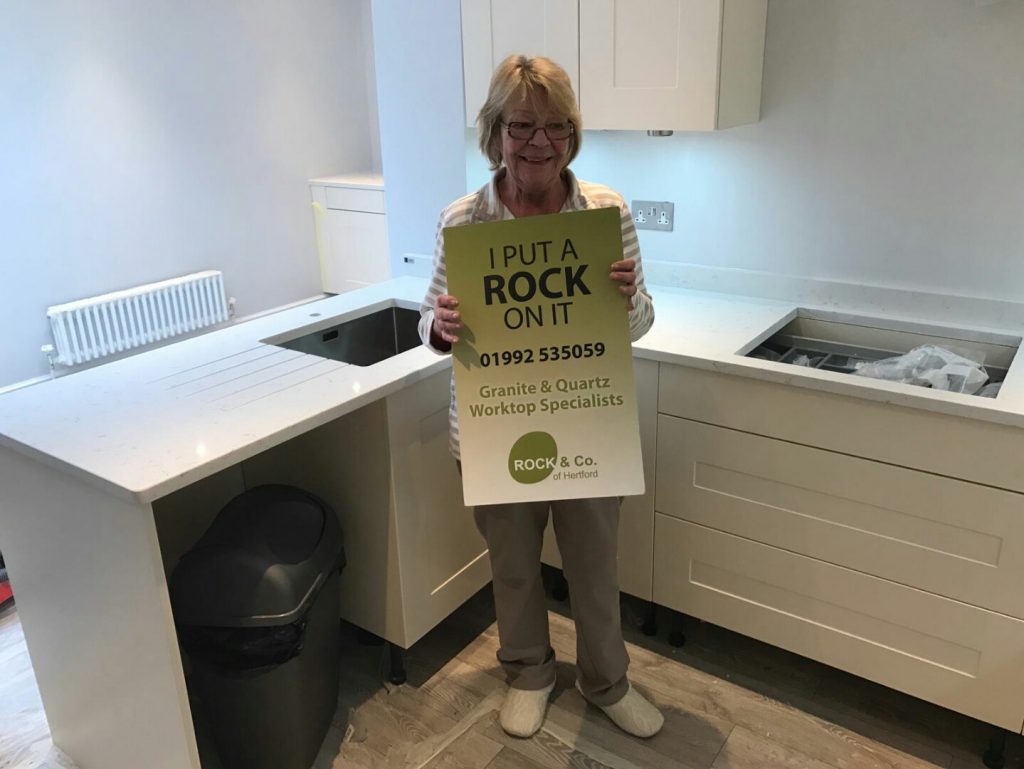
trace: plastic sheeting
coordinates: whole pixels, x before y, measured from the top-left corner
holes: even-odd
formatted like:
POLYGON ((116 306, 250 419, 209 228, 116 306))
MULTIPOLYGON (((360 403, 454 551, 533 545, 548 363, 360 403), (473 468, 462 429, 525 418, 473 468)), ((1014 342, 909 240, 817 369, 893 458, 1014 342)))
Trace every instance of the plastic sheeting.
POLYGON ((969 394, 978 393, 989 379, 988 375, 982 363, 971 360, 952 351, 935 345, 925 345, 914 348, 905 354, 872 362, 860 362, 853 373, 862 376, 929 387, 939 390, 969 394))

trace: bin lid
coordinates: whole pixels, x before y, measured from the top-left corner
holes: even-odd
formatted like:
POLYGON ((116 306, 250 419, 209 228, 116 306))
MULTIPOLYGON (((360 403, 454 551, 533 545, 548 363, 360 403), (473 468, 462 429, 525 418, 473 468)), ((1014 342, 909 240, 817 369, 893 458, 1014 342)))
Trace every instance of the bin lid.
POLYGON ((247 490, 228 503, 196 545, 182 557, 171 577, 171 601, 178 624, 224 627, 256 627, 288 624, 302 617, 330 572, 342 565, 342 537, 337 517, 327 504, 317 497, 298 488, 284 485, 266 485, 247 490))

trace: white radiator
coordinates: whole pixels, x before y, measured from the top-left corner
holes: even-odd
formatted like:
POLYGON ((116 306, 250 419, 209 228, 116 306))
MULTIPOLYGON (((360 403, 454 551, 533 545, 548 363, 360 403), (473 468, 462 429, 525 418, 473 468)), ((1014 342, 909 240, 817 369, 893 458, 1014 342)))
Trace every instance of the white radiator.
POLYGON ((220 271, 206 271, 50 307, 47 312, 56 345, 57 354, 54 362, 69 366, 93 360, 193 331, 227 320, 229 315, 220 271))

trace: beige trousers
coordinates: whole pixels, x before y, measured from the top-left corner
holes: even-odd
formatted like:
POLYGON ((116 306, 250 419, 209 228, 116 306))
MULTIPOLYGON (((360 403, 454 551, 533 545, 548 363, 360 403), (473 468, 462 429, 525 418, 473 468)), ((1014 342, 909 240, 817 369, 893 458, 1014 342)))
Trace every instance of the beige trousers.
POLYGON ((489 547, 500 647, 497 655, 511 687, 527 690, 542 689, 555 680, 555 658, 550 642, 545 594, 541 578, 541 549, 550 506, 556 538, 562 557, 577 637, 577 678, 585 698, 598 705, 609 705, 621 699, 629 689, 626 674, 629 661, 622 636, 617 575, 617 533, 621 500, 605 498, 479 506, 474 509, 475 522, 489 547))

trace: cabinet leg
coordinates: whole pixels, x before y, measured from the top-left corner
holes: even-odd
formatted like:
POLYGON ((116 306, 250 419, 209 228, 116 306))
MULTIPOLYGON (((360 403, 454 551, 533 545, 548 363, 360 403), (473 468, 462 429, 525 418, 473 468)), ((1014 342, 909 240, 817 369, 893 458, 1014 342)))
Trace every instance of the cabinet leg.
POLYGON ((407 679, 405 664, 405 650, 393 643, 387 642, 389 658, 389 681, 395 685, 400 685, 405 683, 407 679))
POLYGON ((983 756, 983 764, 990 769, 1003 769, 1005 762, 1005 747, 1007 731, 1001 728, 997 728, 990 740, 989 745, 983 756))
POLYGON ((685 642, 684 625, 685 615, 677 612, 674 617, 672 630, 670 631, 668 640, 671 646, 679 648, 683 646, 685 642))
POLYGON ((551 590, 552 599, 563 602, 568 598, 568 584, 562 571, 558 571, 555 575, 551 590))
POLYGON ((657 627, 656 604, 652 601, 648 601, 645 618, 642 627, 642 632, 647 636, 655 636, 657 633, 657 627))

